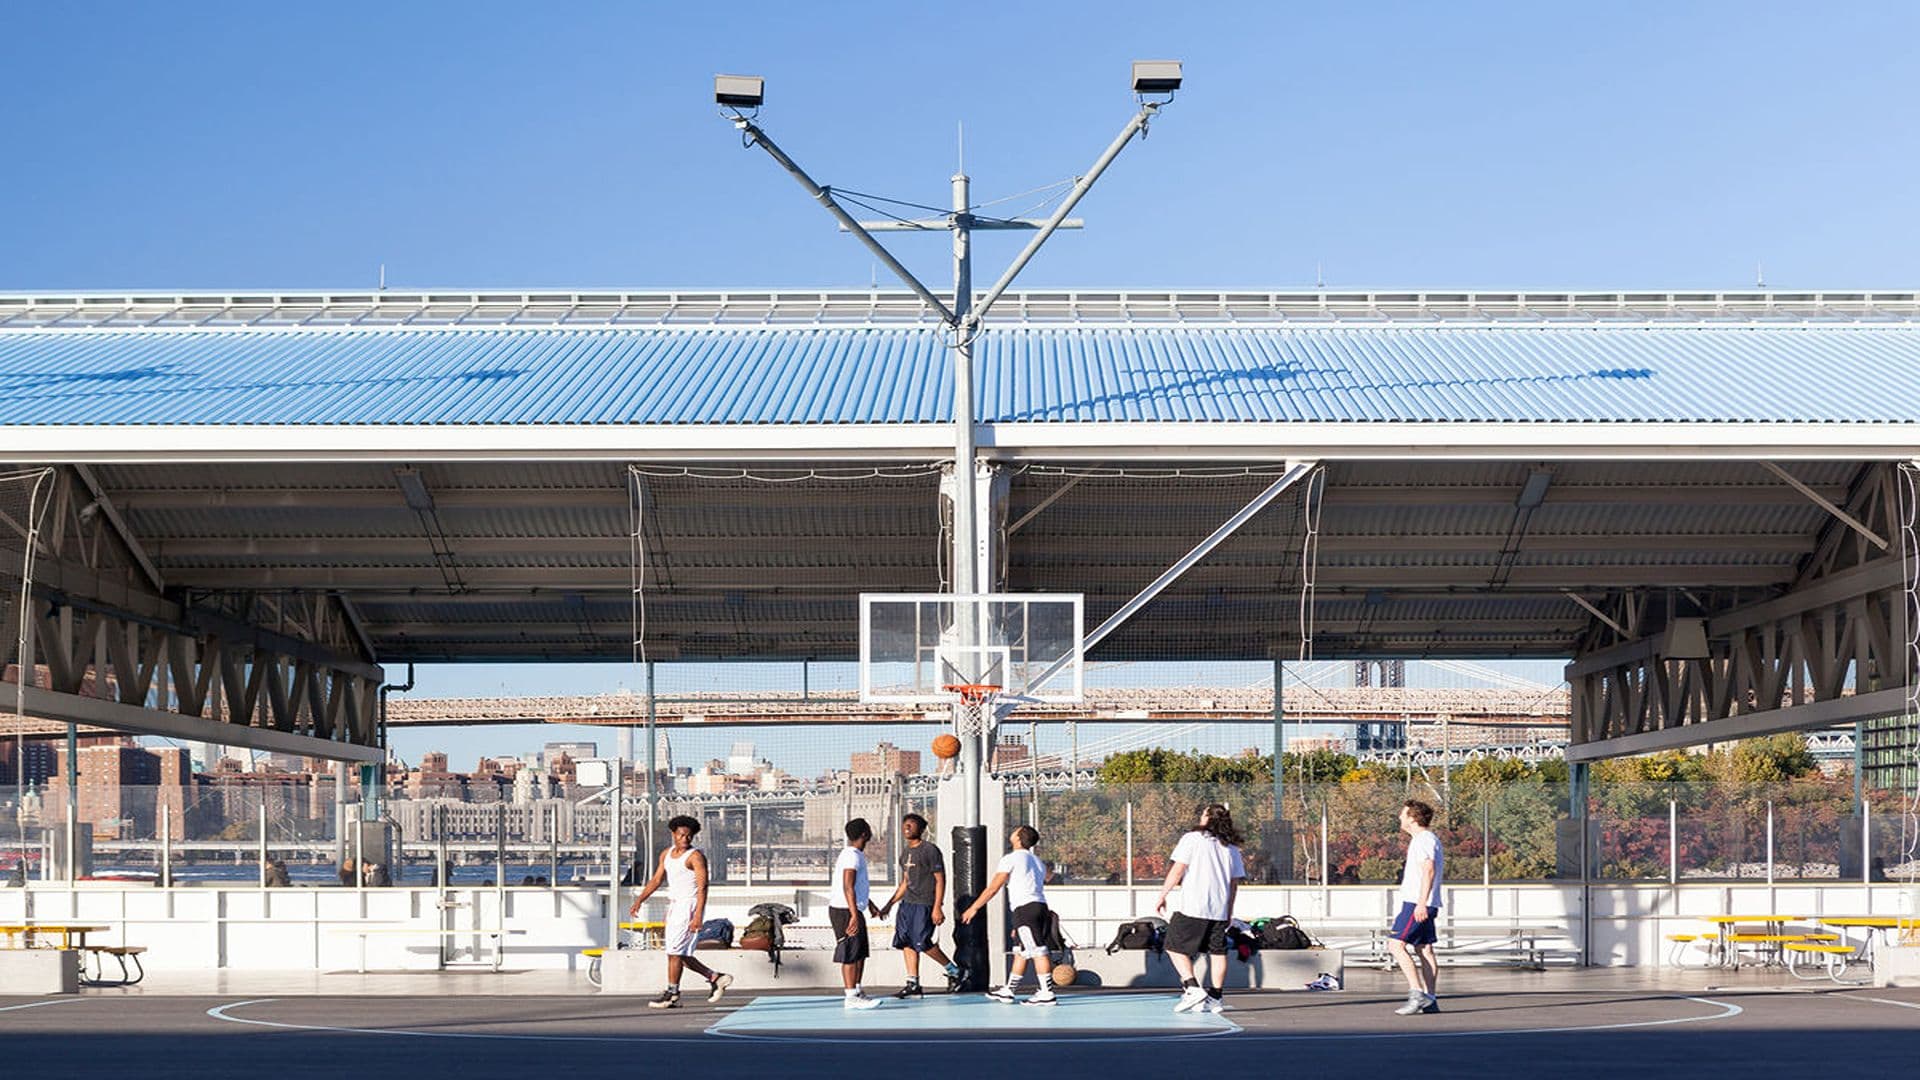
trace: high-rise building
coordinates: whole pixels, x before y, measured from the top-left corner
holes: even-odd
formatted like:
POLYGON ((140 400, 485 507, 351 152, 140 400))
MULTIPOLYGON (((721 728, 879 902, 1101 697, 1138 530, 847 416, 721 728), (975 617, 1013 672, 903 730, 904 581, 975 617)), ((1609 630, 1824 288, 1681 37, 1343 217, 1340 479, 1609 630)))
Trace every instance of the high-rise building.
POLYGON ((543 748, 542 759, 546 768, 552 770, 556 758, 563 755, 574 762, 600 757, 596 742, 573 741, 571 742, 548 742, 543 748))
POLYGON ((57 758, 54 741, 41 739, 19 740, 9 738, 0 741, 0 784, 11 785, 19 781, 32 786, 43 787, 55 770, 57 758), (24 776, 17 771, 17 763, 24 763, 24 776))

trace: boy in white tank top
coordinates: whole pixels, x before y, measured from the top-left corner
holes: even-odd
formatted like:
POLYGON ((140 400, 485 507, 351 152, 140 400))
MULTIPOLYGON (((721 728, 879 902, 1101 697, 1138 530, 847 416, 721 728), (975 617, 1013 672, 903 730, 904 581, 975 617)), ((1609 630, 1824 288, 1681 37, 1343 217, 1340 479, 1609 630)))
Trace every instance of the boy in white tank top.
POLYGON ((709 981, 708 1002, 718 1002, 734 977, 715 972, 693 956, 703 921, 708 889, 708 871, 705 854, 691 845, 701 826, 695 818, 682 815, 668 821, 673 844, 661 852, 654 872, 629 909, 629 918, 637 916, 643 903, 665 883, 669 905, 664 934, 667 957, 667 987, 648 1006, 652 1008, 674 1008, 679 1006, 679 984, 684 969, 689 968, 709 981))

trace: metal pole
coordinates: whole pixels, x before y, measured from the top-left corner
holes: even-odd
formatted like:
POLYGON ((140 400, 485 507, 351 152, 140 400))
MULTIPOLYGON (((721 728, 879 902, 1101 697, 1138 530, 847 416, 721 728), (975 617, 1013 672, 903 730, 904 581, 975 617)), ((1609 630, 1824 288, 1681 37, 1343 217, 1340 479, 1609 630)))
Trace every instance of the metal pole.
POLYGON ((1482 842, 1483 888, 1490 887, 1490 809, 1491 803, 1490 788, 1483 788, 1482 793, 1483 819, 1482 842))
MULTIPOLYGON (((1140 109, 1084 175, 1079 178, 1053 214, 1016 257, 992 288, 982 298, 973 321, 982 318, 1055 231, 1118 155, 1136 135, 1142 133, 1162 104, 1158 102, 1142 102, 1140 109)), ((968 317, 966 313, 957 312, 964 328, 968 317)))
MULTIPOLYGON (((1320 859, 1322 867, 1322 881, 1323 889, 1330 887, 1329 838, 1329 825, 1327 807, 1323 800, 1320 821, 1320 859)), ((1323 914, 1328 913, 1323 900, 1323 914)))
POLYGON ((1861 808, 1862 831, 1861 836, 1861 872, 1863 884, 1871 884, 1871 839, 1870 806, 1863 802, 1861 808))
POLYGON ((1134 881, 1134 849, 1133 804, 1130 799, 1125 805, 1125 882, 1128 892, 1130 918, 1137 914, 1137 903, 1133 893, 1134 881))
POLYGON ((657 763, 657 723, 655 670, 654 661, 648 660, 645 665, 646 705, 646 751, 647 773, 645 791, 648 812, 644 833, 647 848, 642 854, 642 860, 651 859, 657 848, 655 840, 655 823, 658 817, 657 763))
POLYGON ((1068 774, 1070 791, 1077 792, 1077 783, 1079 756, 1078 748, 1077 723, 1073 721, 1067 721, 1066 725, 1070 746, 1069 770, 1068 774))
POLYGON ((263 787, 260 790, 260 802, 258 808, 258 873, 260 887, 265 888, 267 884, 268 840, 267 836, 268 826, 267 789, 263 787))
MULTIPOLYGON (((172 888, 171 867, 171 806, 162 802, 160 824, 161 832, 160 841, 161 859, 160 872, 162 889, 172 888)), ((23 862, 25 853, 22 847, 22 856, 23 862)))
POLYGON ((1284 770, 1285 737, 1284 724, 1284 661, 1277 658, 1273 661, 1273 681, 1274 687, 1272 713, 1273 730, 1272 793, 1273 812, 1271 817, 1275 824, 1277 838, 1279 824, 1283 816, 1284 770))
MULTIPOLYGON (((609 887, 608 936, 605 948, 612 951, 619 948, 619 927, 625 912, 620 909, 621 891, 621 855, 623 848, 621 812, 622 763, 616 758, 612 764, 612 786, 608 807, 610 872, 609 887)), ((648 666, 649 703, 651 707, 651 662, 648 666)))
MULTIPOLYGON (((958 597, 978 592, 977 559, 975 464, 976 451, 973 410, 973 357, 971 231, 969 225, 970 179, 958 172, 951 179, 953 286, 953 396, 954 456, 952 499, 952 592, 958 597)), ((977 826, 982 823, 981 803, 989 704, 981 709, 981 730, 976 734, 962 733, 961 771, 965 797, 963 825, 977 826)), ((956 611, 961 647, 978 646, 976 621, 969 612, 956 611)), ((980 672, 969 669, 962 673, 966 681, 977 681, 980 672)))
POLYGON ((747 885, 751 885, 754 880, 754 816, 752 803, 750 799, 744 803, 745 823, 745 876, 747 885))
POLYGON ((557 887, 558 875, 559 841, 558 837, 559 821, 559 811, 558 804, 547 806, 549 822, 549 841, 550 871, 548 882, 550 889, 557 887))
POLYGON ((1669 810, 1669 879, 1670 885, 1677 885, 1678 873, 1677 838, 1677 799, 1670 799, 1669 810))
POLYGON ((1767 803, 1766 832, 1766 863, 1767 873, 1766 880, 1768 885, 1773 886, 1775 879, 1775 825, 1773 800, 1769 799, 1767 803))
MULTIPOLYGON (((69 722, 66 732, 66 782, 64 847, 65 851, 65 880, 71 886, 76 879, 77 841, 77 802, 78 768, 77 725, 69 722)), ((24 771, 25 764, 23 759, 18 767, 24 771)))

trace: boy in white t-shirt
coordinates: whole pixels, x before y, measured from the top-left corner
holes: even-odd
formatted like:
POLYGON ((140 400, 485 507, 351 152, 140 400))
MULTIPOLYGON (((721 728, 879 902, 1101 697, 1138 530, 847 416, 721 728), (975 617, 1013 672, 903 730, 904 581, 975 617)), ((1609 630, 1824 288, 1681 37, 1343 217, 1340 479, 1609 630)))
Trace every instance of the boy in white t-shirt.
POLYGON ((1388 945, 1409 982, 1409 1000, 1395 1011, 1400 1015, 1437 1014, 1437 964, 1434 947, 1437 938, 1435 920, 1439 912, 1445 859, 1438 836, 1430 828, 1435 810, 1420 800, 1407 800, 1399 815, 1400 829, 1410 837, 1399 895, 1401 907, 1392 927, 1388 945))
POLYGON ((845 1009, 869 1009, 878 1007, 882 1000, 865 995, 861 987, 865 961, 871 953, 865 915, 879 916, 879 908, 871 902, 868 861, 864 851, 872 836, 871 826, 863 819, 857 817, 845 825, 847 844, 836 861, 830 888, 829 919, 836 941, 833 959, 842 966, 845 1009))
POLYGON ((1198 828, 1183 835, 1177 844, 1155 910, 1165 913, 1169 894, 1177 887, 1181 891, 1166 931, 1164 951, 1182 979, 1183 994, 1173 1011, 1221 1012, 1228 1008, 1221 999, 1228 968, 1227 932, 1240 882, 1246 877, 1240 837, 1226 805, 1214 803, 1200 809, 1198 828), (1194 957, 1204 952, 1209 956, 1214 986, 1204 988, 1196 977, 1194 957))
POLYGON ((1010 971, 1006 983, 988 993, 989 999, 1005 1003, 1021 1003, 1014 990, 1023 977, 1028 958, 1034 961, 1039 990, 1023 1004, 1048 1007, 1058 1002, 1051 983, 1052 964, 1047 947, 1051 917, 1044 894, 1045 866, 1031 851, 1040 837, 1034 828, 1023 825, 1015 829, 1009 838, 1013 849, 1001 859, 988 886, 960 916, 961 923, 969 923, 1002 888, 1007 888, 1015 943, 1010 971))

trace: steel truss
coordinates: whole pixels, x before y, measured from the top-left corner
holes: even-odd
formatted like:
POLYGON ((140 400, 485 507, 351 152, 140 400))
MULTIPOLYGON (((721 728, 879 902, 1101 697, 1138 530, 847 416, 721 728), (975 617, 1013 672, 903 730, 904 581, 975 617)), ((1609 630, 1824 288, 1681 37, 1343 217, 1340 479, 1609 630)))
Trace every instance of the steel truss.
POLYGON ((1900 558, 1884 541, 1902 528, 1896 466, 1877 463, 1864 468, 1842 515, 1836 514, 1790 588, 1778 595, 1721 611, 1699 611, 1701 597, 1677 590, 1660 593, 1625 591, 1596 606, 1589 641, 1617 640, 1579 655, 1567 669, 1572 693, 1570 761, 1579 762, 1895 715, 1906 709, 1909 673, 1905 654, 1908 580, 1900 558))
MULTIPOLYGON (((25 734, 52 734, 70 724, 336 759, 374 761, 382 759, 378 701, 385 671, 372 660, 351 608, 342 598, 324 593, 194 593, 167 586, 104 493, 81 466, 58 469, 35 563, 28 655, 24 664, 11 638, 3 651, 9 674, 27 677, 25 734)), ((0 548, 18 552, 26 535, 16 522, 0 522, 0 548)), ((0 626, 17 620, 21 594, 13 590, 0 601, 0 626)))

